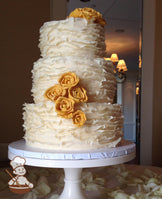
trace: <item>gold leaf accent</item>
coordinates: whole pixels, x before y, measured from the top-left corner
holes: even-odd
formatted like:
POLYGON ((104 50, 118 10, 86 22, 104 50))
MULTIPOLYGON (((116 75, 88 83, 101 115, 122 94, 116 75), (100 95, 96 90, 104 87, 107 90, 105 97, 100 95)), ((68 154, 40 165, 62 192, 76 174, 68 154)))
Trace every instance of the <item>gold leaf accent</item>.
POLYGON ((77 74, 70 72, 66 72, 68 73, 65 73, 60 77, 59 82, 62 87, 66 88, 70 88, 77 85, 79 81, 79 78, 75 75, 77 74))
POLYGON ((74 108, 74 104, 75 104, 74 100, 64 97, 59 97, 55 102, 55 109, 58 115, 67 119, 69 119, 73 117, 74 108))
POLYGON ((62 97, 66 95, 67 91, 67 90, 59 85, 55 84, 57 85, 55 85, 47 90, 45 93, 45 97, 51 100, 52 101, 56 101, 58 97, 61 97, 62 95, 62 97))
POLYGON ((68 17, 83 18, 88 19, 86 20, 94 19, 94 22, 97 23, 101 24, 102 26, 106 25, 106 21, 103 18, 102 14, 101 14, 93 9, 92 8, 88 8, 86 7, 84 8, 76 8, 73 12, 72 11, 68 17))
POLYGON ((73 87, 72 87, 68 90, 69 98, 74 100, 74 101, 78 103, 81 102, 87 102, 88 98, 86 92, 86 91, 83 87, 77 86, 73 87))
POLYGON ((86 119, 85 113, 80 110, 77 110, 77 111, 73 113, 73 117, 72 120, 73 118, 73 123, 78 127, 80 127, 85 123, 86 119))

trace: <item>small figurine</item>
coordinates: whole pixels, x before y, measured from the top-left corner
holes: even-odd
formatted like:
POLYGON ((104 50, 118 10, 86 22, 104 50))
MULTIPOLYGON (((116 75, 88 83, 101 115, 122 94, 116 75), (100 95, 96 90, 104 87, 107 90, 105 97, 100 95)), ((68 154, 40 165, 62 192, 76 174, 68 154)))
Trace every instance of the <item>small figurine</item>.
POLYGON ((23 176, 26 174, 26 169, 24 167, 26 160, 24 158, 17 156, 15 157, 10 162, 11 167, 12 165, 13 170, 13 174, 17 175, 14 178, 7 170, 7 172, 12 178, 8 183, 9 187, 12 192, 22 194, 28 192, 33 188, 33 184, 28 181, 26 177, 23 176))

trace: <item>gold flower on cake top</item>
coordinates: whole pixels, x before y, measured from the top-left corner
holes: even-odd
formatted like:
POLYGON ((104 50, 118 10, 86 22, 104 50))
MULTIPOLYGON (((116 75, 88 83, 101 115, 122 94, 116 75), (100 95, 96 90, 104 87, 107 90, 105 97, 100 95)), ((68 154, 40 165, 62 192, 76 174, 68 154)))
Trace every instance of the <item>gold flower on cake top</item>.
POLYGON ((77 8, 73 11, 72 11, 68 17, 83 18, 84 18, 88 20, 94 19, 94 22, 97 23, 101 24, 102 26, 106 25, 106 21, 103 19, 102 14, 101 14, 93 9, 92 8, 88 8, 86 7, 84 8, 77 8))
POLYGON ((66 72, 68 73, 65 73, 60 77, 59 82, 62 87, 66 88, 70 88, 78 84, 79 80, 78 76, 75 75, 77 74, 70 72, 66 72))
POLYGON ((85 116, 84 112, 80 111, 82 110, 77 110, 77 111, 73 113, 73 117, 72 120, 73 118, 73 123, 78 127, 80 127, 84 124, 86 120, 86 116, 85 116))
POLYGON ((73 117, 74 107, 75 102, 71 99, 64 97, 59 97, 55 102, 55 109, 58 115, 67 119, 69 119, 73 117))
POLYGON ((51 100, 52 101, 56 101, 58 97, 62 96, 62 97, 66 95, 67 91, 66 89, 57 84, 47 90, 45 93, 45 97, 51 100))
POLYGON ((86 94, 86 91, 83 87, 77 86, 73 87, 72 87, 68 90, 69 98, 73 99, 74 101, 78 103, 81 102, 87 102, 88 98, 86 94))

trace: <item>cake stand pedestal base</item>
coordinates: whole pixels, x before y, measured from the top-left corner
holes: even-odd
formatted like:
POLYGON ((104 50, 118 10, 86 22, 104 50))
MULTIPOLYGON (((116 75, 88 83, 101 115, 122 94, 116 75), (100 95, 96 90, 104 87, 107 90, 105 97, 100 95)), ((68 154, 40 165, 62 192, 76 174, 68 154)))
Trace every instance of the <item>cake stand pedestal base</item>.
POLYGON ((80 168, 64 168, 65 176, 65 180, 64 178, 65 183, 63 191, 60 197, 58 198, 61 199, 76 199, 74 198, 81 199, 86 199, 86 197, 85 197, 81 188, 81 175, 82 169, 80 168))
POLYGON ((59 198, 60 199, 86 199, 83 193, 81 186, 81 178, 82 168, 89 168, 107 166, 111 165, 115 165, 130 161, 135 158, 135 144, 128 141, 122 141, 121 145, 115 148, 111 148, 95 150, 83 151, 72 152, 66 151, 62 152, 54 150, 46 150, 38 149, 31 147, 27 146, 24 140, 20 140, 9 144, 8 150, 8 156, 10 160, 17 156, 23 157, 26 161, 26 165, 41 167, 56 168, 63 168, 65 173, 65 180, 64 178, 65 183, 63 191, 59 198))

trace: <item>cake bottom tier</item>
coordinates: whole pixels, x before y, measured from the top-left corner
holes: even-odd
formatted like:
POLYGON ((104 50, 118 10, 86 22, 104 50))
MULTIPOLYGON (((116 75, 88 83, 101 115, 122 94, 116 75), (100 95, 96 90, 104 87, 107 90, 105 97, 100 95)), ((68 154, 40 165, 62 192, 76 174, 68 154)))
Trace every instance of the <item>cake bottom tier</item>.
POLYGON ((85 150, 94 149, 115 147, 121 140, 123 136, 123 118, 120 105, 115 104, 99 103, 84 103, 77 107, 79 109, 83 111, 86 115, 87 120, 83 126, 78 127, 73 124, 72 119, 66 119, 61 117, 56 114, 54 105, 52 102, 33 104, 24 104, 24 112, 23 114, 25 135, 24 137, 28 146, 48 149, 63 150, 85 150))

